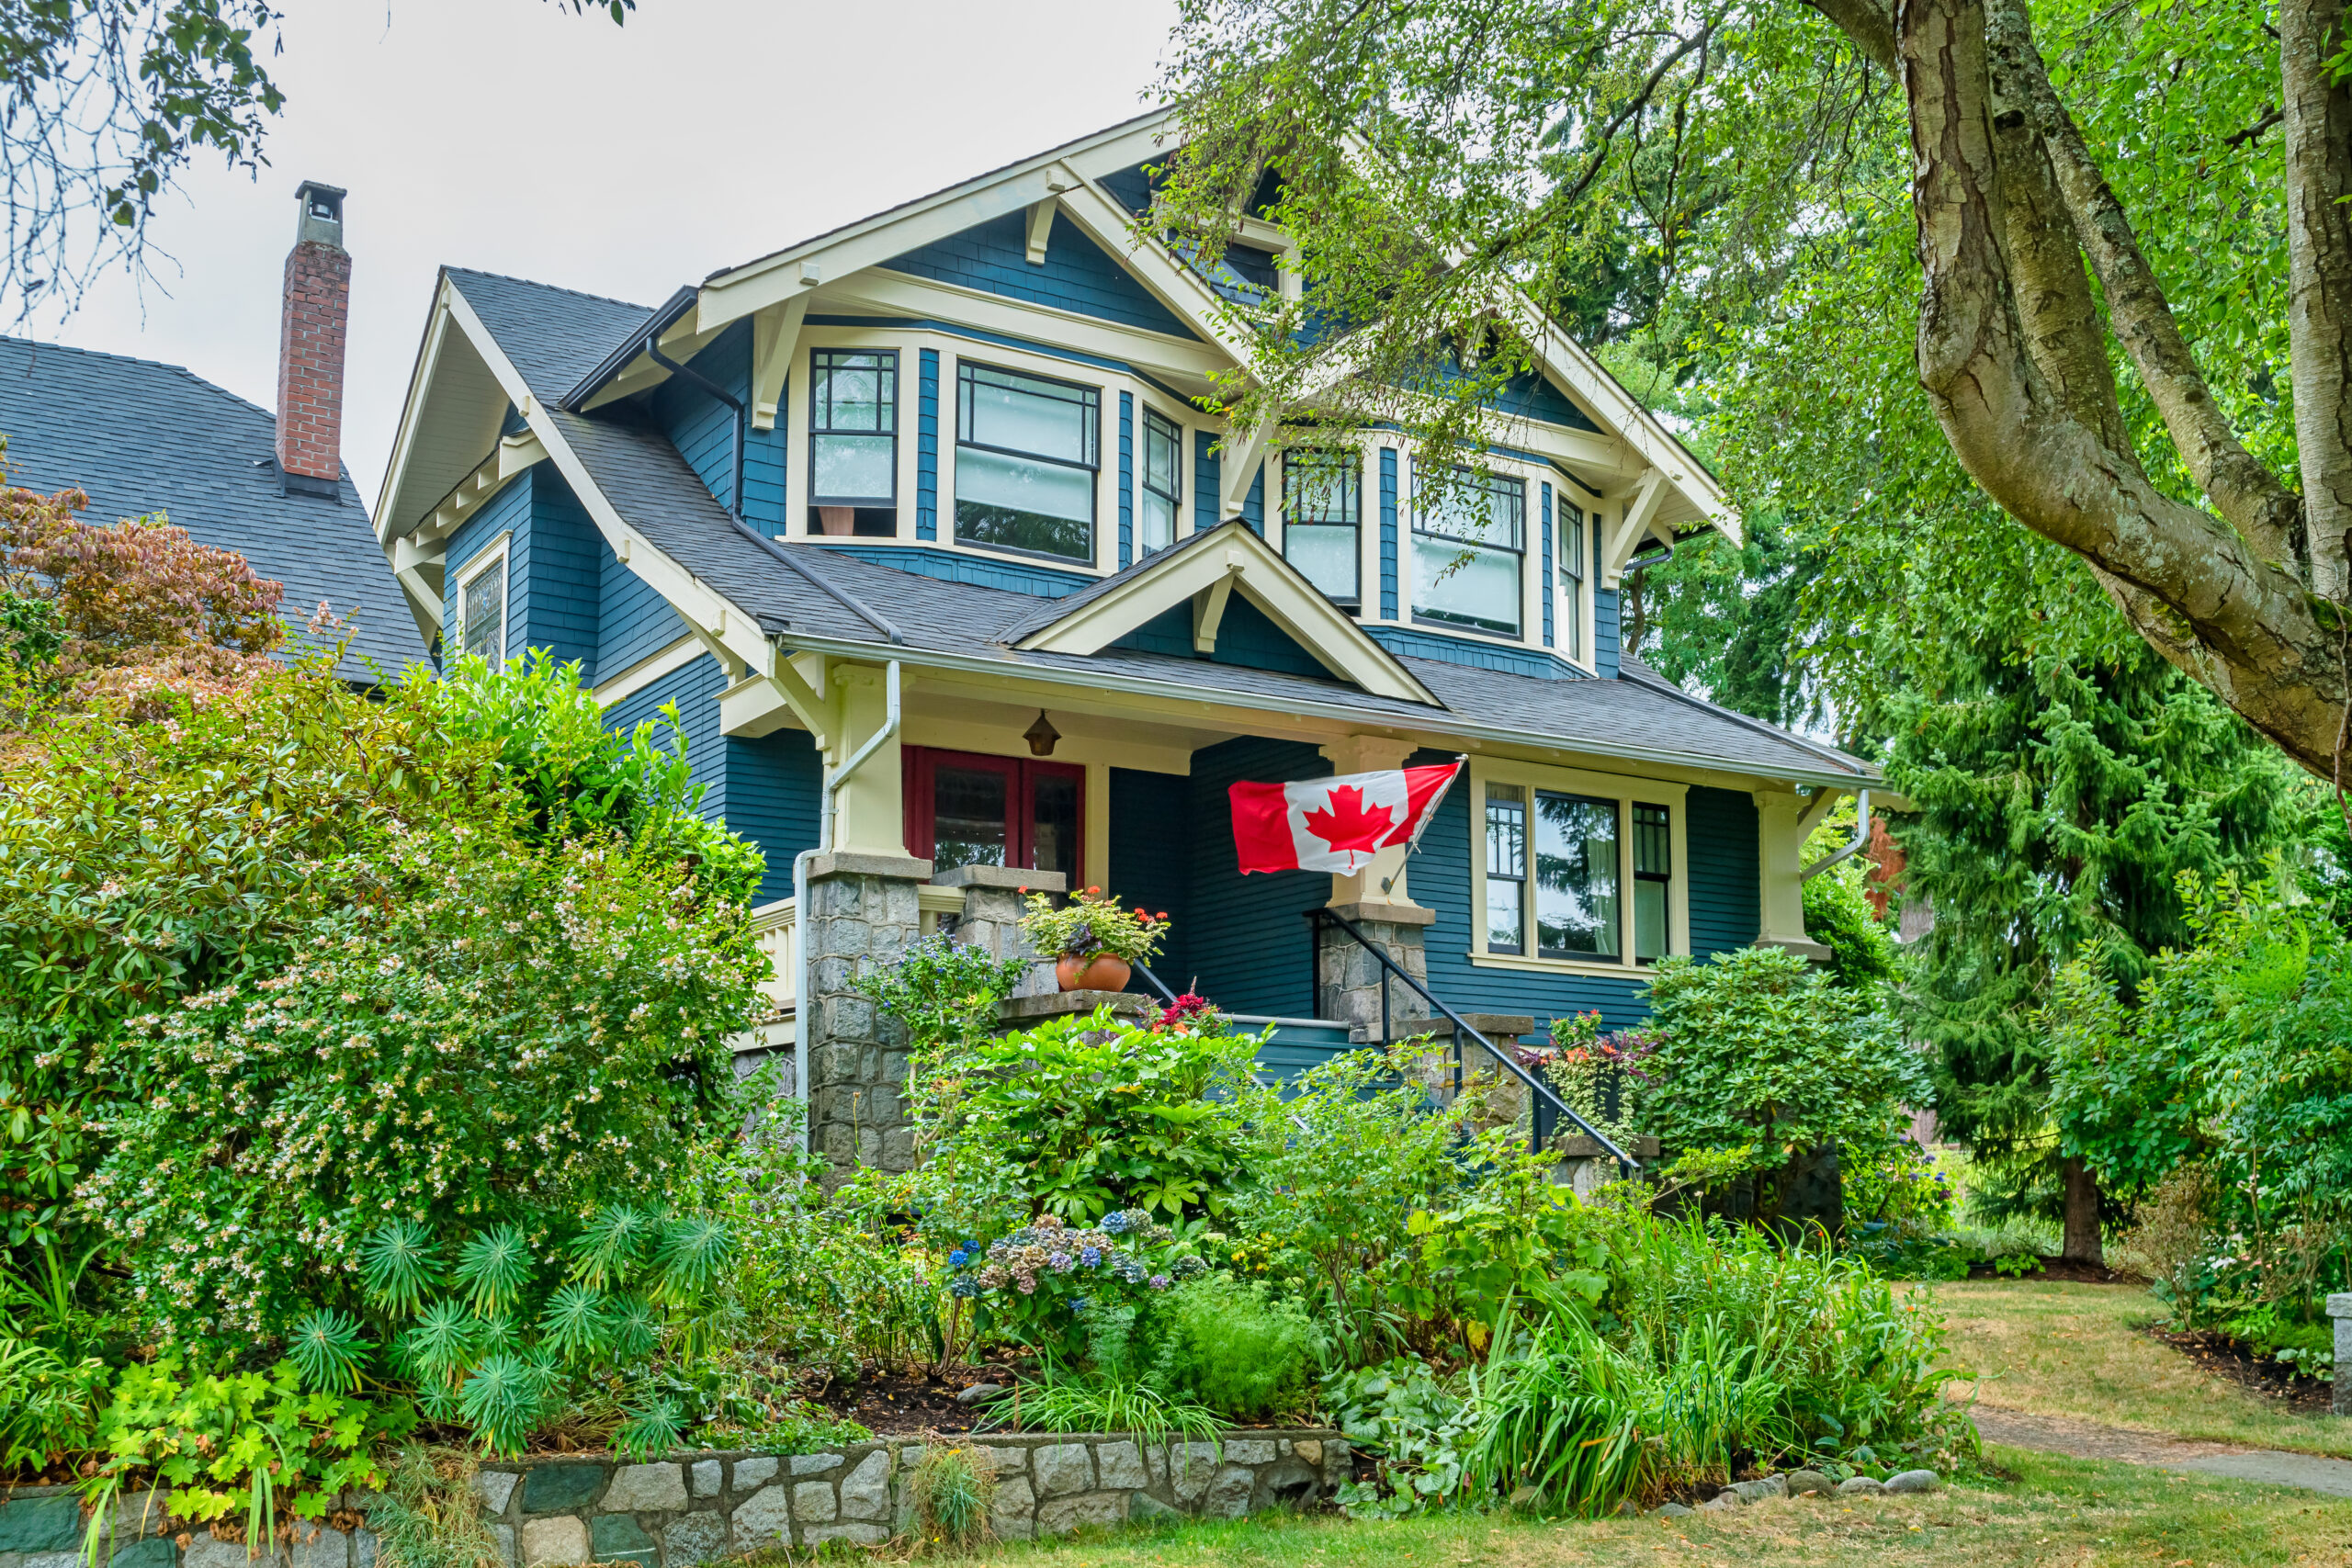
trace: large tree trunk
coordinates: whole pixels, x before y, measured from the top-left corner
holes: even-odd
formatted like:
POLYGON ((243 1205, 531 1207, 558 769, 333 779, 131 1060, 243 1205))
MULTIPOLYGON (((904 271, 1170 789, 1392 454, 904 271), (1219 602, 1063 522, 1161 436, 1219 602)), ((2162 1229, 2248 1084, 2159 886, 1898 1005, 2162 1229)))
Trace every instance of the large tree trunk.
POLYGON ((2327 62, 2346 47, 2344 0, 2285 0, 2279 7, 2288 207, 2291 384, 2313 588, 2339 603, 2352 600, 2352 85, 2335 74, 2327 62))
POLYGON ((2064 1165, 2064 1235, 2061 1256, 2064 1260, 2097 1267, 2104 1267, 2100 1216, 2101 1192, 2097 1179, 2079 1156, 2067 1159, 2064 1165))

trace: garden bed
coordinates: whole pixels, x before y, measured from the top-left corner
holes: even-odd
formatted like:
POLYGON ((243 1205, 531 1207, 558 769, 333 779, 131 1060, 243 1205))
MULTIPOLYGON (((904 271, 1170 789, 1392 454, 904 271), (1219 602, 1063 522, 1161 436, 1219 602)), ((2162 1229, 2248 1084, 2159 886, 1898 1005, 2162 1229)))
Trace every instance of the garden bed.
POLYGON ((2227 1336, 2211 1331, 2177 1332, 2154 1323, 2142 1330, 2149 1337, 2180 1352, 2205 1372, 2235 1384, 2298 1414, 2325 1416, 2334 1413, 2332 1386, 2316 1381, 2288 1365, 2265 1357, 2227 1336))

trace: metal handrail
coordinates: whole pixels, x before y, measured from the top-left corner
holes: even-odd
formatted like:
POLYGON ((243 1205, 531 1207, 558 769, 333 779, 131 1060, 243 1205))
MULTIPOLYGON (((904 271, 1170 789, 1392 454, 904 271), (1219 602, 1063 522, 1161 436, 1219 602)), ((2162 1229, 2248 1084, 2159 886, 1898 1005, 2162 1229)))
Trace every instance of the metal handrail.
POLYGON ((1133 971, 1143 977, 1165 1000, 1169 1006, 1174 1006, 1178 999, 1177 995, 1147 965, 1137 960, 1131 964, 1133 971))
MULTIPOLYGON (((1459 1086, 1459 1044, 1464 1034, 1475 1041, 1540 1100, 1566 1117, 1615 1157, 1628 1177, 1639 1170, 1638 1162, 1565 1102, 1553 1089, 1532 1075, 1397 964, 1378 945, 1370 941, 1351 920, 1327 907, 1308 910, 1312 921, 1330 920, 1377 960, 1383 969, 1404 983, 1454 1026, 1457 1055, 1457 1089, 1459 1086)), ((1382 985, 1383 1044, 1390 1032, 1387 986, 1382 985)), ((1536 1119, 1531 1103, 1531 1134, 1540 1147, 1540 1135, 1533 1124, 1536 1119)))

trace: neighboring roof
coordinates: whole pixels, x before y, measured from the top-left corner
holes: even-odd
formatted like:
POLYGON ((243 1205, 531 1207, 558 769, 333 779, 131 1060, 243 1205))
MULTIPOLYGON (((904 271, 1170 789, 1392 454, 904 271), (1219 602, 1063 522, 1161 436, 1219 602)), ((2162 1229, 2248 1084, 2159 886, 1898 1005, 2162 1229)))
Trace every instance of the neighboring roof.
POLYGON ((284 584, 280 613, 297 637, 321 600, 357 624, 341 671, 349 679, 370 680, 369 661, 387 677, 424 657, 426 651, 356 489, 346 474, 334 499, 283 491, 275 464, 276 416, 176 366, 19 340, 0 339, 0 423, 14 483, 47 493, 77 487, 91 496, 85 519, 100 523, 160 512, 202 544, 238 551, 260 576, 284 584))
POLYGON ((1095 686, 1215 696, 1289 714, 1345 714, 1408 728, 1811 782, 1868 780, 1872 771, 1856 759, 1690 697, 1629 660, 1631 678, 1612 681, 1532 678, 1410 656, 1398 660, 1444 706, 1366 693, 1336 681, 1111 646, 1091 655, 1016 649, 1011 644, 1082 596, 1040 603, 1032 595, 922 576, 814 544, 768 539, 729 516, 662 434, 626 422, 623 404, 594 416, 567 412, 558 400, 646 310, 499 276, 452 270, 445 275, 523 378, 555 435, 627 525, 772 637, 876 658, 1031 673, 1095 686))

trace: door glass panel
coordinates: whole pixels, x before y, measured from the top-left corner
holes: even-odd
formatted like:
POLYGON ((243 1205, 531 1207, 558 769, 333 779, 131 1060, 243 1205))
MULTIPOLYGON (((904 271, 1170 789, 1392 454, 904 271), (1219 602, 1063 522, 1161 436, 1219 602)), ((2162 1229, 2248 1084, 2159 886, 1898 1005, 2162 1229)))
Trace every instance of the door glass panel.
POLYGON ((1080 814, 1080 780, 1064 774, 1041 773, 1032 775, 1032 869, 1061 872, 1075 887, 1079 863, 1080 814))
POLYGON ((1007 864, 1008 778, 1004 772, 942 763, 933 772, 934 852, 933 857, 936 871, 974 864, 1002 865, 1007 864))

